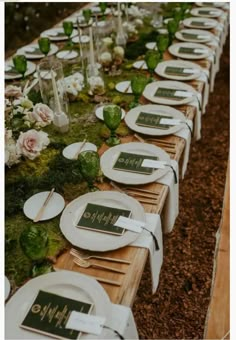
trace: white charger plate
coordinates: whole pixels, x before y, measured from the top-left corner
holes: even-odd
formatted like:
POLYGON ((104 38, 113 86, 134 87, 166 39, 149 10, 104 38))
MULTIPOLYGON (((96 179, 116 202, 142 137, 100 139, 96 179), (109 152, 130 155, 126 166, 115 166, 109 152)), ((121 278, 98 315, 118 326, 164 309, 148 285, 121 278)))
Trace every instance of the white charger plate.
POLYGON ((157 156, 161 161, 165 161, 170 162, 170 157, 166 152, 160 148, 154 145, 146 143, 140 143, 132 142, 118 145, 109 149, 101 156, 100 163, 101 169, 105 176, 112 180, 120 183, 136 185, 137 184, 144 184, 153 182, 164 175, 165 175, 169 168, 162 169, 158 169, 154 170, 152 174, 149 175, 136 173, 117 170, 113 169, 113 166, 119 156, 120 152, 126 152, 150 156, 157 156))
POLYGON ((196 79, 201 75, 202 69, 198 64, 189 61, 181 60, 169 60, 159 63, 155 70, 155 74, 156 73, 160 76, 169 79, 186 81, 196 79), (182 75, 176 75, 166 74, 165 71, 167 67, 176 67, 185 68, 191 70, 193 70, 193 74, 189 73, 184 76, 182 75))
MULTIPOLYGON (((101 285, 95 280, 86 275, 70 271, 63 270, 61 271, 55 272, 42 275, 29 281, 18 290, 11 298, 6 305, 5 312, 5 331, 6 339, 51 339, 51 337, 45 335, 20 328, 20 325, 24 319, 30 307, 34 301, 39 291, 42 290, 76 300, 88 302, 94 304, 91 314, 93 315, 105 317, 107 321, 110 320, 111 314, 111 303, 107 294, 101 285)), ((80 338, 89 339, 102 338, 104 335, 104 331, 99 337, 90 334, 83 334, 80 338)))
POLYGON ((191 86, 185 83, 177 81, 166 81, 162 80, 164 81, 159 81, 153 82, 147 85, 143 93, 143 96, 152 102, 155 103, 167 105, 181 105, 186 104, 192 101, 197 95, 197 93, 195 89, 191 86), (168 88, 175 89, 181 91, 185 91, 190 92, 194 95, 191 97, 185 97, 181 100, 170 99, 162 97, 158 97, 154 95, 159 87, 164 88, 168 88))
POLYGON ((196 2, 195 4, 200 7, 207 7, 211 6, 216 7, 224 7, 227 2, 205 2, 207 3, 201 2, 196 2))
POLYGON ((165 130, 161 129, 142 126, 135 123, 140 113, 143 112, 149 113, 166 116, 170 116, 175 119, 179 119, 183 121, 187 120, 186 119, 182 112, 171 107, 167 106, 148 104, 146 105, 141 105, 134 108, 130 110, 127 114, 125 118, 125 121, 129 128, 135 131, 140 133, 154 136, 158 136, 167 135, 175 133, 187 125, 184 123, 179 124, 181 125, 176 125, 172 126, 165 130))
POLYGON ((200 17, 202 18, 196 17, 191 17, 189 18, 185 18, 183 22, 184 26, 191 28, 202 29, 211 29, 217 26, 218 25, 218 21, 213 19, 200 17), (204 23, 204 25, 201 25, 201 23, 204 23), (194 24, 191 23, 193 22, 194 24), (200 24, 197 24, 198 23, 200 24))
POLYGON ((211 41, 215 39, 215 36, 210 32, 204 30, 188 29, 183 29, 183 30, 176 32, 175 37, 176 35, 176 38, 182 41, 190 42, 205 43, 211 41), (191 34, 199 36, 198 38, 184 37, 183 33, 190 34, 191 34))
POLYGON ((116 90, 122 93, 132 94, 131 83, 130 81, 124 81, 117 83, 115 87, 116 90))
POLYGON ((110 191, 98 191, 96 192, 88 193, 79 197, 68 204, 63 212, 60 221, 60 228, 66 239, 70 241, 75 246, 94 251, 105 251, 117 249, 126 246, 135 240, 140 234, 128 230, 124 232, 124 234, 120 236, 82 229, 77 227, 76 226, 88 203, 92 203, 121 209, 126 209, 131 210, 131 218, 145 222, 145 213, 141 204, 133 198, 123 193, 110 191))
POLYGON ((56 54, 57 58, 65 60, 75 59, 74 58, 78 57, 78 52, 73 50, 69 51, 67 50, 63 50, 65 51, 60 51, 56 54))
MULTIPOLYGON (((27 45, 17 50, 17 54, 21 54, 25 55, 27 59, 40 59, 44 57, 44 55, 40 50, 38 54, 32 54, 32 51, 39 49, 39 48, 38 44, 29 44, 31 45, 27 45)), ((54 55, 58 50, 58 48, 55 44, 51 44, 50 46, 50 50, 48 54, 48 56, 54 55)))
POLYGON ((184 59, 188 59, 197 60, 204 59, 211 55, 212 54, 212 50, 208 47, 207 46, 202 44, 185 42, 180 42, 182 43, 176 43, 172 45, 168 48, 169 53, 177 57, 184 59), (200 54, 194 54, 179 52, 179 49, 182 47, 187 48, 191 48, 195 49, 202 50, 202 53, 200 54))
POLYGON ((153 50, 157 50, 157 47, 156 42, 149 42, 145 44, 145 47, 148 49, 153 50))
MULTIPOLYGON (((5 63, 5 79, 7 80, 18 79, 22 78, 22 75, 19 73, 13 74, 7 73, 7 71, 14 68, 13 62, 12 60, 5 63)), ((27 61, 27 69, 25 73, 25 76, 27 76, 33 73, 36 69, 36 65, 33 63, 29 61, 27 61)))
POLYGON ((148 68, 146 62, 144 60, 141 60, 137 61, 133 63, 133 67, 136 69, 143 70, 147 70, 148 68))
POLYGON ((194 8, 189 12, 194 16, 196 16, 208 18, 216 18, 220 17, 223 13, 223 11, 221 9, 212 7, 206 7, 202 8, 194 8), (207 14, 203 14, 200 12, 205 11, 209 13, 207 14))
MULTIPOLYGON (((25 215, 29 218, 33 220, 36 216, 39 210, 42 206, 46 199, 49 193, 49 191, 45 191, 47 192, 41 192, 34 195, 29 198, 25 203, 23 209, 25 215)), ((59 194, 55 192, 54 192, 49 201, 40 219, 40 221, 42 221, 50 219, 58 215, 63 209, 65 205, 65 202, 63 197, 59 194)))
POLYGON ((78 35, 74 37, 72 39, 73 44, 74 43, 80 43, 84 44, 89 43, 90 39, 88 35, 81 35, 80 39, 78 35))
MULTIPOLYGON (((104 105, 97 107, 95 111, 95 113, 96 117, 102 120, 104 120, 103 115, 103 108, 107 105, 104 105)), ((121 112, 122 114, 121 118, 122 120, 125 116, 125 112, 124 109, 121 108, 121 112)))
MULTIPOLYGON (((68 36, 64 34, 64 29, 61 27, 57 27, 59 28, 55 28, 43 31, 40 36, 43 37, 47 37, 52 41, 59 41, 68 40, 68 36)), ((70 38, 72 38, 78 34, 78 32, 75 28, 72 33, 70 38)))
POLYGON ((5 275, 5 301, 7 299, 10 293, 11 288, 10 283, 7 277, 5 275))
MULTIPOLYGON (((83 142, 77 142, 79 143, 74 143, 67 146, 67 147, 63 149, 63 156, 68 159, 73 159, 76 153, 77 153, 81 146, 83 142)), ((93 151, 97 151, 97 146, 94 144, 87 142, 86 142, 80 151, 81 152, 90 150, 93 151)))

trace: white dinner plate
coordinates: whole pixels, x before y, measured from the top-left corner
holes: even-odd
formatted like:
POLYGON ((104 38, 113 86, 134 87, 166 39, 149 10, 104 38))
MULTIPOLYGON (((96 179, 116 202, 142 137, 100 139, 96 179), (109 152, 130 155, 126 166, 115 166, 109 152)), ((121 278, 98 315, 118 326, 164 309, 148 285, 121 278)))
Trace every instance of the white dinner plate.
POLYGON ((200 17, 202 18, 196 17, 192 17, 188 18, 185 18, 183 22, 184 26, 191 28, 202 29, 211 29, 217 26, 218 25, 218 21, 213 19, 207 18, 200 17))
POLYGON ((102 171, 106 177, 117 182, 127 184, 144 184, 153 182, 164 175, 165 175, 168 170, 168 166, 164 169, 157 169, 153 171, 153 173, 149 175, 117 170, 113 169, 114 164, 119 156, 120 152, 126 152, 136 154, 151 156, 158 156, 160 161, 170 161, 169 155, 165 151, 158 147, 154 145, 146 143, 132 142, 118 145, 109 149, 101 156, 100 163, 102 171))
POLYGON ((172 45, 168 48, 169 53, 177 57, 184 59, 190 59, 195 60, 204 59, 211 55, 212 54, 212 50, 208 47, 206 45, 194 43, 184 42, 180 42, 182 43, 176 43, 172 45), (193 50, 197 52, 195 53, 189 53, 179 52, 180 48, 186 48, 195 49, 193 50))
MULTIPOLYGON (((103 115, 103 108, 107 105, 104 105, 100 106, 96 108, 95 113, 96 117, 102 120, 104 120, 103 115)), ((121 108, 122 115, 121 118, 122 120, 125 116, 125 112, 124 109, 121 108)))
POLYGON ((133 63, 133 67, 136 69, 143 70, 147 70, 148 68, 146 62, 144 60, 141 60, 137 61, 133 63))
MULTIPOLYGON (((107 318, 106 321, 110 320, 111 314, 111 303, 107 294, 101 285, 95 280, 86 275, 70 271, 62 270, 60 271, 41 275, 29 281, 20 288, 11 298, 6 305, 5 312, 5 331, 6 339, 52 339, 49 336, 24 329, 19 326, 24 319, 30 307, 33 303, 40 289, 41 290, 56 294, 67 298, 90 303, 94 305, 90 314, 107 318)), ((88 339, 94 339, 98 337, 91 334, 82 334, 81 338, 88 339)))
POLYGON ((80 39, 78 35, 72 38, 72 40, 73 43, 79 43, 79 42, 83 44, 89 43, 90 39, 88 35, 81 35, 80 39))
POLYGON ((78 57, 78 52, 73 50, 69 51, 70 50, 63 50, 65 51, 60 51, 56 54, 57 58, 65 60, 75 59, 74 58, 78 57))
POLYGON ((201 67, 197 64, 189 61, 181 60, 168 60, 160 63, 158 65, 155 70, 155 74, 156 73, 160 76, 168 79, 186 81, 196 79, 200 76, 202 71, 201 67), (187 71, 183 74, 185 75, 173 74, 167 74, 166 71, 167 67, 181 68, 187 71))
POLYGON ((159 81, 153 82, 147 85, 143 93, 143 96, 149 100, 154 103, 166 105, 181 105, 186 104, 192 101, 197 95, 197 93, 195 89, 191 86, 185 83, 177 81, 168 81, 162 80, 164 81, 159 81), (178 91, 187 91, 186 95, 187 96, 182 98, 181 100, 169 98, 155 96, 155 94, 158 88, 162 88, 175 89, 178 91))
POLYGON ((204 17, 207 18, 216 18, 220 17, 223 13, 223 11, 221 9, 212 7, 206 7, 202 8, 194 8, 189 12, 194 16, 204 17))
POLYGON ((5 275, 5 288, 4 286, 5 290, 5 301, 7 299, 10 293, 11 288, 10 283, 7 277, 5 275))
POLYGON ((141 112, 155 114, 170 117, 183 121, 187 120, 186 119, 182 112, 171 107, 159 105, 148 104, 146 105, 141 105, 134 108, 129 111, 125 117, 125 121, 129 128, 135 131, 140 133, 154 136, 158 136, 167 135, 175 133, 187 125, 184 122, 179 125, 175 125, 171 126, 167 129, 163 129, 153 128, 143 126, 136 124, 136 120, 141 112))
MULTIPOLYGON (((66 34, 65 36, 64 29, 61 27, 57 27, 59 28, 55 28, 47 30, 46 30, 43 32, 41 34, 42 37, 47 37, 52 41, 59 41, 68 40, 68 36, 66 34)), ((78 31, 74 29, 71 35, 71 39, 72 38, 78 34, 78 31)))
MULTIPOLYGON (((15 70, 12 74, 11 71, 12 70, 13 72, 14 68, 13 62, 12 60, 5 63, 5 79, 8 80, 17 79, 22 78, 22 75, 16 71, 15 70)), ((33 63, 29 61, 27 61, 27 69, 25 73, 25 76, 27 76, 33 73, 36 69, 36 65, 33 63)))
POLYGON ((210 32, 204 30, 188 29, 183 29, 183 30, 176 32, 175 37, 176 35, 176 38, 182 41, 190 42, 205 43, 206 43, 215 39, 215 36, 210 32), (191 36, 192 35, 194 36, 191 36))
MULTIPOLYGON (((145 213, 141 204, 135 199, 123 193, 111 191, 98 191, 96 192, 88 193, 77 198, 68 204, 63 212, 60 221, 60 228, 66 239, 70 241, 75 246, 93 251, 107 251, 117 249, 126 246, 135 240, 140 234, 128 230, 124 232, 124 234, 120 236, 88 230, 76 227, 76 226, 88 203, 90 203, 107 206, 120 209, 127 209, 131 211, 131 218, 145 222, 145 213)), ((112 163, 110 158, 108 163, 112 163)))
MULTIPOLYGON (((40 50, 38 44, 29 44, 31 45, 27 45, 17 50, 17 54, 21 54, 25 55, 27 59, 40 59, 44 57, 44 55, 40 50)), ((50 50, 48 54, 48 56, 54 55, 58 50, 58 48, 55 44, 51 44, 50 46, 50 50)))
POLYGON ((131 94, 132 92, 131 86, 130 83, 132 82, 128 81, 124 81, 117 83, 115 87, 116 90, 122 93, 124 93, 131 94))
POLYGON ((149 42, 145 44, 145 47, 148 49, 153 50, 157 50, 157 47, 156 42, 149 42))
MULTIPOLYGON (((79 143, 74 143, 67 146, 67 147, 63 149, 63 156, 68 159, 73 159, 76 153, 77 153, 81 146, 83 142, 77 142, 79 143)), ((90 150, 93 151, 97 151, 97 146, 94 144, 87 142, 86 142, 80 151, 81 152, 90 150)))
POLYGON ((210 7, 208 6, 217 7, 224 7, 227 2, 196 2, 195 4, 200 7, 210 7))
MULTIPOLYGON (((29 218, 33 220, 36 216, 39 210, 42 206, 46 199, 49 193, 49 191, 45 191, 47 192, 41 192, 34 195, 29 198, 25 203, 23 209, 25 215, 29 218)), ((52 218, 58 215, 63 209, 65 205, 65 202, 63 197, 59 194, 55 192, 54 192, 49 201, 40 219, 40 221, 47 220, 52 218)))

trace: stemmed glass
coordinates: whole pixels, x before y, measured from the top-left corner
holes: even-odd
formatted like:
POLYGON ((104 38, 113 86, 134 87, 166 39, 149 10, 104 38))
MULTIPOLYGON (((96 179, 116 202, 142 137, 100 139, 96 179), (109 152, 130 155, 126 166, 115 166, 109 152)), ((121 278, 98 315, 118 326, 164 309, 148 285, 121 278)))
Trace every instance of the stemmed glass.
POLYGON ((150 82, 153 81, 153 77, 154 71, 159 62, 160 62, 161 58, 161 53, 160 55, 159 51, 152 50, 148 50, 145 55, 145 61, 147 65, 148 69, 150 73, 150 82))
POLYGON ((159 50, 161 61, 163 58, 163 53, 165 52, 169 45, 169 38, 167 34, 160 34, 157 36, 156 45, 157 43, 158 52, 159 50))
POLYGON ((46 56, 47 56, 50 50, 50 47, 51 43, 49 38, 47 37, 42 37, 38 39, 38 43, 40 51, 46 56))
POLYGON ((82 12, 82 13, 87 25, 88 25, 92 15, 92 13, 91 9, 84 9, 82 12))
POLYGON ((179 22, 178 22, 173 19, 171 20, 169 20, 167 24, 167 28, 169 33, 169 44, 171 45, 174 38, 175 34, 178 29, 179 25, 179 22))
POLYGON ((102 13, 102 19, 105 20, 105 12, 107 7, 107 3, 105 2, 99 2, 99 6, 102 13))
POLYGON ((23 55, 15 55, 13 58, 13 63, 15 68, 18 72, 22 74, 22 79, 24 79, 26 70, 27 70, 27 60, 25 56, 23 55))
POLYGON ((110 146, 112 146, 120 144, 120 139, 116 136, 115 132, 119 125, 120 125, 122 113, 120 107, 116 105, 106 105, 108 106, 104 106, 103 111, 104 122, 106 125, 110 130, 111 131, 110 136, 106 141, 106 144, 110 146))
POLYGON ((133 101, 130 105, 130 109, 131 108, 135 107, 139 105, 139 99, 143 92, 149 80, 148 79, 148 78, 142 75, 135 75, 131 80, 131 86, 132 92, 134 95, 134 103, 133 101))
POLYGON ((71 38, 70 38, 73 31, 73 22, 71 21, 64 21, 63 24, 64 33, 67 35, 69 40, 68 41, 68 46, 72 46, 73 44, 71 38))
POLYGON ((87 181, 88 185, 90 191, 95 191, 99 190, 98 188, 94 186, 94 182, 96 178, 98 175, 100 168, 100 159, 98 154, 96 151, 88 150, 89 151, 84 151, 79 154, 78 159, 78 165, 80 172, 85 180, 87 181))

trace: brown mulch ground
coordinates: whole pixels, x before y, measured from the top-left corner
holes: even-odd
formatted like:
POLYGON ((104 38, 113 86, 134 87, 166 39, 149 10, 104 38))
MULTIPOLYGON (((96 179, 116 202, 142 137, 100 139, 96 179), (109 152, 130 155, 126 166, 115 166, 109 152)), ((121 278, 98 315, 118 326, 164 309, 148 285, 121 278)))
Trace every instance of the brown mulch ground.
POLYGON ((160 276, 159 286, 155 296, 150 293, 151 282, 148 265, 146 267, 134 305, 133 311, 139 334, 140 339, 202 339, 207 310, 210 300, 210 294, 215 246, 216 240, 215 236, 220 224, 229 146, 229 38, 224 47, 224 52, 221 58, 220 70, 216 78, 214 92, 210 96, 206 114, 202 118, 202 140, 191 145, 191 154, 185 179, 180 183, 180 213, 172 233, 164 236, 164 260, 160 276))

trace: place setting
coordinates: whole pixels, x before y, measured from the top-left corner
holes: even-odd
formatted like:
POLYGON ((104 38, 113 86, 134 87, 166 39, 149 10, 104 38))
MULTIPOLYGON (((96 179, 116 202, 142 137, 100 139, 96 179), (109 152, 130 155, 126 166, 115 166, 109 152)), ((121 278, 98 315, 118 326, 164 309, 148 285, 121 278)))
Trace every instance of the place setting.
MULTIPOLYGON (((27 59, 40 59, 44 57, 45 55, 45 53, 43 53, 43 46, 41 49, 39 44, 29 44, 31 45, 27 45, 17 50, 17 54, 21 54, 25 55, 27 59)), ((50 56, 55 54, 58 50, 58 47, 54 44, 50 44, 50 46, 46 55, 50 56)))
POLYGON ((190 13, 194 16, 197 16, 209 18, 216 18, 220 17, 223 13, 223 11, 221 9, 212 7, 207 7, 201 8, 201 7, 199 8, 195 8, 191 9, 190 13))
MULTIPOLYGON (((68 40, 68 36, 65 32, 64 28, 62 27, 57 27, 59 28, 55 28, 47 30, 41 33, 41 37, 46 37, 50 39, 52 41, 61 41, 68 40)), ((70 35, 68 35, 72 38, 74 37, 78 34, 77 30, 73 29, 73 22, 72 24, 72 31, 70 35)))
POLYGON ((36 66, 33 62, 27 61, 26 57, 24 55, 20 55, 16 54, 18 55, 13 56, 12 60, 6 62, 5 65, 5 79, 8 80, 20 79, 20 78, 24 79, 25 77, 30 75, 35 72, 36 68, 36 66))
POLYGON ((213 53, 211 49, 205 45, 196 43, 184 42, 180 42, 182 43, 176 43, 172 45, 168 48, 169 51, 173 56, 185 59, 191 59, 195 60, 204 59, 212 55, 212 53, 213 53))
POLYGON ((215 39, 215 36, 210 32, 204 30, 188 29, 183 29, 179 31, 178 30, 175 35, 178 40, 189 42, 206 43, 211 41, 215 39))
POLYGON ((185 81, 193 80, 199 78, 202 72, 202 68, 197 64, 189 61, 181 60, 169 60, 161 62, 160 62, 155 69, 155 73, 160 76, 167 79, 185 81))
POLYGON ((214 28, 218 25, 218 21, 210 18, 202 17, 191 17, 183 20, 183 25, 190 28, 197 29, 209 30, 214 28))

